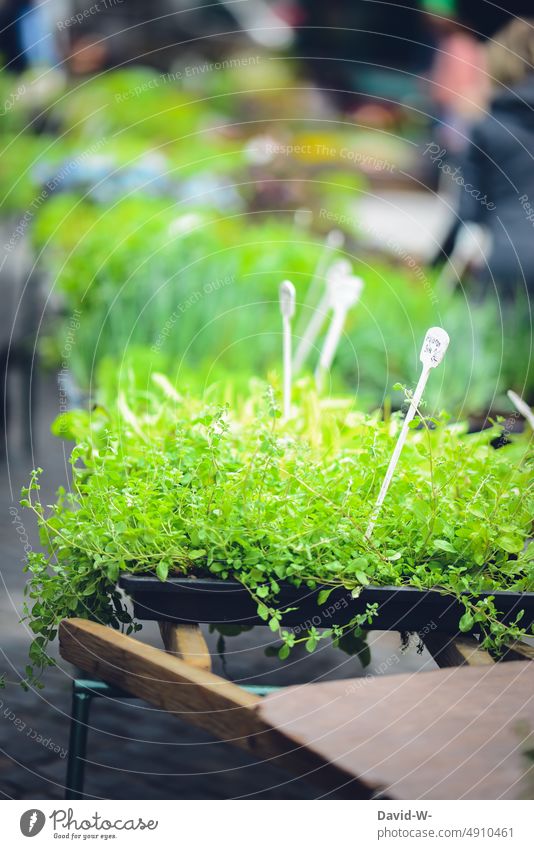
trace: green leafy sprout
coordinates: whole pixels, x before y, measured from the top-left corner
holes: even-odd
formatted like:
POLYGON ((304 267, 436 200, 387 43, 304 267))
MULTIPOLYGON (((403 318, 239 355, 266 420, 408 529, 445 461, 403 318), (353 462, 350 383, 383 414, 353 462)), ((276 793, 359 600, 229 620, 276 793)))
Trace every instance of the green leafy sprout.
POLYGON ((431 588, 461 600, 466 610, 458 625, 461 631, 480 630, 482 645, 498 653, 507 642, 525 636, 520 613, 512 624, 503 623, 492 597, 480 600, 479 593, 509 590, 518 593, 532 591, 534 582, 532 531, 532 439, 516 437, 498 451, 490 443, 503 429, 498 425, 481 433, 467 435, 466 426, 420 415, 409 436, 373 537, 367 541, 363 535, 401 425, 400 413, 384 421, 379 413, 366 415, 355 410, 350 399, 320 399, 305 380, 295 385, 295 417, 282 423, 278 406, 279 387, 254 381, 245 400, 228 403, 228 385, 211 387, 204 397, 181 395, 163 374, 153 374, 147 387, 120 389, 116 401, 60 416, 54 427, 56 435, 77 441, 71 457, 72 488, 59 490, 55 504, 44 506, 39 500, 39 469, 34 471, 21 503, 36 514, 44 552, 33 552, 28 559, 27 614, 34 635, 26 682, 36 683, 43 667, 53 663, 46 650, 64 617, 89 618, 130 633, 139 629, 116 582, 122 572, 156 575, 163 582, 170 576, 208 576, 239 581, 249 592, 277 642, 274 649, 283 661, 300 642, 311 652, 324 638, 369 660, 362 638, 373 622, 376 605, 343 626, 297 632, 284 626, 284 610, 279 601, 282 582, 319 591, 319 604, 325 603, 330 589, 342 587, 356 595, 367 585, 431 588))

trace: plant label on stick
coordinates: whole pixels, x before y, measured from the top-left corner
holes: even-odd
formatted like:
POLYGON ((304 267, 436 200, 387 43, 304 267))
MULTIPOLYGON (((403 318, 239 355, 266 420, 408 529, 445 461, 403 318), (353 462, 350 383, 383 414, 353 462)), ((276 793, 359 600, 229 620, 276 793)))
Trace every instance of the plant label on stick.
POLYGON ((534 431, 534 413, 528 404, 516 393, 512 390, 508 390, 507 395, 517 410, 525 419, 534 431))
POLYGON ((445 354, 449 344, 449 337, 445 330, 439 327, 433 327, 427 331, 420 355, 420 360, 423 365, 423 372, 437 366, 442 360, 445 354))
POLYGON ((410 405, 405 418, 392 456, 365 534, 366 540, 371 537, 377 519, 388 490, 403 447, 406 439, 410 423, 413 419, 419 405, 431 370, 440 364, 443 359, 449 344, 449 337, 445 330, 439 327, 432 327, 427 331, 420 354, 420 360, 423 366, 416 389, 410 401, 410 405))
POLYGON ((325 241, 325 248, 331 251, 340 249, 344 246, 345 237, 342 231, 336 229, 332 229, 327 235, 325 241))
POLYGON ((299 328, 300 341, 297 347, 293 364, 293 368, 296 373, 301 370, 314 345, 323 323, 329 307, 329 280, 332 274, 336 274, 341 264, 349 269, 347 273, 351 273, 352 268, 348 260, 340 260, 329 266, 332 253, 342 247, 344 243, 344 234, 338 230, 332 230, 327 235, 324 246, 311 280, 305 299, 305 303, 311 305, 317 300, 318 290, 322 284, 323 279, 326 279, 325 289, 316 306, 312 308, 313 312, 308 324, 302 331, 302 323, 299 328))
POLYGON ((311 318, 302 335, 294 359, 293 368, 296 373, 301 370, 315 344, 327 315, 333 304, 334 293, 339 280, 352 275, 352 265, 348 260, 340 259, 332 264, 326 273, 326 283, 324 292, 318 304, 313 310, 311 318))
POLYGON ((290 417, 291 409, 291 384, 292 380, 291 369, 291 352, 292 348, 291 329, 291 321, 295 312, 296 293, 293 284, 289 281, 284 281, 280 286, 279 295, 280 305, 283 327, 283 415, 286 420, 290 417))
POLYGON ((329 297, 331 307, 333 311, 333 315, 321 353, 315 375, 317 388, 320 392, 324 382, 324 376, 330 369, 342 335, 348 311, 359 301, 364 284, 361 278, 350 275, 337 276, 332 279, 329 297))

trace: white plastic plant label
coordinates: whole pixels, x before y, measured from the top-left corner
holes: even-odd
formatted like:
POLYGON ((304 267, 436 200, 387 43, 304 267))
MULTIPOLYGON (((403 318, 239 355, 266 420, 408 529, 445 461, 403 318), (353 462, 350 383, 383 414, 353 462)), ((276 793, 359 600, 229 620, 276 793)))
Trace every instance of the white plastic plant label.
POLYGON ((448 334, 443 328, 437 327, 432 327, 427 331, 420 354, 420 360, 426 368, 434 368, 441 363, 446 352, 450 341, 448 334))
POLYGON ((283 328, 283 415, 285 420, 289 419, 291 412, 292 360, 292 336, 291 321, 295 313, 296 299, 296 294, 294 286, 291 282, 286 280, 281 283, 279 291, 279 299, 283 328))
POLYGON ((286 280, 280 286, 279 296, 280 300, 280 310, 283 317, 290 319, 294 316, 295 311, 296 295, 295 288, 291 282, 286 280))
POLYGON ((435 368, 443 359, 449 344, 449 337, 445 330, 439 327, 432 327, 426 333, 420 356, 423 367, 416 388, 410 401, 410 405, 406 415, 384 479, 364 537, 369 540, 373 532, 379 512, 384 501, 390 485, 403 447, 407 436, 409 427, 419 407, 426 384, 429 378, 431 368, 435 368))

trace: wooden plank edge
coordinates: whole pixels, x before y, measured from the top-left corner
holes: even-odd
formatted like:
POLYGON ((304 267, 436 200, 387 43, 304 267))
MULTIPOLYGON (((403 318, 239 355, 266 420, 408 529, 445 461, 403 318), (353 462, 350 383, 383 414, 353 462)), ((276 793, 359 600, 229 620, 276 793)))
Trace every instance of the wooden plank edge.
POLYGON ((263 720, 258 709, 261 699, 254 695, 208 671, 191 666, 184 661, 157 648, 144 644, 106 626, 83 619, 72 619, 61 622, 59 630, 60 655, 83 670, 144 700, 155 707, 170 712, 178 718, 203 729, 222 740, 245 750, 254 756, 320 787, 337 798, 366 799, 381 793, 382 788, 369 786, 309 749, 298 745, 281 731, 263 720))
POLYGON ((212 666, 209 649, 198 624, 178 624, 167 621, 161 621, 158 623, 164 645, 167 652, 183 660, 191 666, 210 671, 212 666))

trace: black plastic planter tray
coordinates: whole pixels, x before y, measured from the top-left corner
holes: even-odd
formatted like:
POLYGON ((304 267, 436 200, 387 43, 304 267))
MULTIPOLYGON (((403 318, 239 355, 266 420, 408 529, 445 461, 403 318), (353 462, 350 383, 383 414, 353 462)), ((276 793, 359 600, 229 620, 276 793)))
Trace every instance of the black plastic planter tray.
MULTIPOLYGON (((318 606, 318 594, 321 588, 314 590, 282 583, 277 608, 298 607, 283 616, 283 625, 292 628, 327 627, 346 624, 355 614, 364 612, 368 604, 378 603, 378 613, 373 619, 372 628, 379 630, 412 631, 439 630, 454 634, 458 632, 458 622, 465 609, 455 598, 436 591, 402 587, 366 587, 356 599, 345 589, 333 590, 324 605, 318 606)), ((215 579, 171 578, 163 583, 155 577, 139 575, 122 575, 120 585, 133 600, 135 617, 141 620, 164 620, 179 623, 230 623, 253 626, 266 625, 257 613, 256 604, 247 591, 238 582, 215 579)), ((527 627, 534 622, 534 593, 522 593, 501 592, 492 594, 501 620, 506 623, 514 619, 521 609, 525 611, 520 625, 527 627)), ((491 593, 484 593, 479 597, 487 597, 491 593)))

